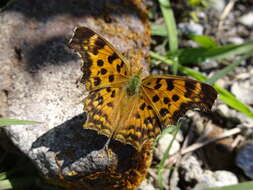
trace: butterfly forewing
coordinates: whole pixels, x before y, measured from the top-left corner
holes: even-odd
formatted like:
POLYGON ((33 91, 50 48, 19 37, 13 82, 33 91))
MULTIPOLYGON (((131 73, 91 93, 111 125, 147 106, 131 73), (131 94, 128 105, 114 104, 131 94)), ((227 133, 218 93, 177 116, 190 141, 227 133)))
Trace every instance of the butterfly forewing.
POLYGON ((82 81, 86 86, 87 90, 91 90, 114 85, 119 85, 123 82, 127 80, 128 72, 128 67, 125 62, 122 58, 122 56, 113 49, 112 45, 104 39, 98 34, 88 28, 84 27, 78 27, 75 31, 73 36, 69 43, 69 47, 77 51, 83 62, 82 69, 83 72, 82 81))
POLYGON ((190 79, 184 77, 172 76, 149 76, 142 81, 142 90, 147 102, 152 106, 160 120, 162 125, 166 125, 175 124, 179 117, 181 117, 188 109, 198 108, 205 111, 210 110, 217 96, 217 92, 210 86, 206 84, 190 79))

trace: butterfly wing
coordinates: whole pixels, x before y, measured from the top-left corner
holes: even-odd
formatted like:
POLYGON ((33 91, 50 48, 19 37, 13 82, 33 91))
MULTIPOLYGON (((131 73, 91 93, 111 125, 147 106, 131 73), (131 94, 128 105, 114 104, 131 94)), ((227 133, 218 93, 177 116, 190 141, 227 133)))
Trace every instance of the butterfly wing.
POLYGON ((163 76, 155 75, 146 77, 142 82, 142 92, 144 95, 146 101, 152 106, 156 113, 162 125, 168 125, 175 124, 179 118, 188 110, 195 108, 198 108, 205 111, 210 110, 217 96, 217 93, 213 87, 207 84, 183 77, 173 76, 163 76))
POLYGON ((88 119, 84 126, 86 128, 90 129, 95 130, 100 134, 107 135, 105 136, 111 137, 115 129, 113 125, 113 121, 115 117, 114 113, 118 106, 118 102, 121 98, 121 94, 122 88, 117 88, 107 87, 105 88, 101 88, 90 92, 90 94, 86 97, 84 105, 88 115, 88 119))
POLYGON ((118 124, 120 127, 115 130, 113 137, 114 138, 122 142, 122 143, 129 144, 134 147, 137 151, 141 150, 143 144, 148 140, 153 140, 161 131, 159 127, 160 125, 159 120, 155 112, 151 106, 146 103, 144 97, 140 94, 130 97, 126 95, 121 102, 121 110, 123 113, 120 120, 118 124))
POLYGON ((82 69, 83 73, 82 80, 88 90, 92 90, 114 85, 118 86, 122 83, 126 82, 127 78, 128 78, 129 72, 128 66, 125 61, 121 54, 116 51, 110 43, 105 40, 103 37, 92 30, 86 27, 77 27, 74 32, 74 34, 69 43, 69 47, 75 50, 81 58, 83 62, 82 69))
POLYGON ((82 80, 89 92, 88 96, 84 99, 84 108, 87 112, 88 119, 84 126, 84 128, 95 130, 99 133, 107 136, 112 137, 116 127, 115 118, 120 109, 119 101, 120 103, 123 96, 122 86, 125 86, 128 81, 129 71, 128 65, 120 53, 117 52, 113 46, 98 34, 89 28, 83 27, 77 27, 72 38, 69 43, 69 47, 75 50, 81 58, 83 63, 82 68, 83 73, 82 80))

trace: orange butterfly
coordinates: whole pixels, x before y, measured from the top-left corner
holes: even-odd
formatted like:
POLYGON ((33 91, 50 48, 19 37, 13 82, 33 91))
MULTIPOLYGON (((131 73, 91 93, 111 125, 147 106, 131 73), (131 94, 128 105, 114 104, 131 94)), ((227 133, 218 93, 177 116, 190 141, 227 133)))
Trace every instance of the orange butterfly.
POLYGON ((84 128, 95 130, 100 134, 102 134, 126 144, 131 144, 136 150, 140 151, 144 142, 150 139, 156 138, 164 126, 175 124, 179 118, 189 109, 198 108, 205 110, 210 110, 217 96, 217 93, 214 88, 206 84, 190 79, 184 77, 167 75, 151 75, 147 76, 142 70, 139 65, 135 66, 129 64, 117 50, 107 41, 101 35, 86 27, 77 27, 69 44, 70 48, 75 49, 83 61, 82 70, 83 72, 82 81, 89 93, 85 100, 84 108, 87 110, 88 120, 85 124, 84 128))

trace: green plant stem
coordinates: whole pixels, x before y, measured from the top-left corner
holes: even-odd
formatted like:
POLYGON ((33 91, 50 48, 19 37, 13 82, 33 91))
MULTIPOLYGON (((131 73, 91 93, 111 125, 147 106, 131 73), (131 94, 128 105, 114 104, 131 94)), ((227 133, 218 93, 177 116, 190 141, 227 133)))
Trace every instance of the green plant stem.
MULTIPOLYGON (((160 7, 162 12, 166 27, 167 33, 167 37, 169 41, 169 48, 172 53, 178 50, 178 44, 177 31, 176 24, 173 12, 169 0, 159 0, 160 7)), ((177 74, 178 66, 178 59, 174 58, 174 63, 172 67, 173 74, 175 75, 177 74)))
POLYGON ((176 136, 180 128, 180 124, 179 123, 175 129, 174 134, 173 132, 173 137, 169 145, 163 155, 162 159, 159 164, 158 167, 158 175, 159 189, 161 190, 163 189, 163 185, 162 170, 164 169, 164 165, 167 158, 168 158, 169 154, 170 151, 174 141, 175 141, 176 136))

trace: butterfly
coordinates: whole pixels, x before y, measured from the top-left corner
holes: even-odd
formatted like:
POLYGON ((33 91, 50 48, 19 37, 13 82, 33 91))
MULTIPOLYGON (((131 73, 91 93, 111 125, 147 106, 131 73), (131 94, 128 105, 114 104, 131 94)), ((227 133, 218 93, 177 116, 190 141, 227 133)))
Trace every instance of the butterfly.
POLYGON ((88 96, 84 99, 84 108, 87 112, 88 118, 83 128, 94 130, 101 134, 132 146, 139 152, 144 144, 147 140, 155 139, 160 133, 163 128, 169 125, 175 124, 179 118, 189 109, 198 108, 205 111, 210 110, 218 94, 213 87, 207 84, 194 80, 185 77, 169 75, 149 75, 143 71, 141 65, 137 63, 130 63, 106 40, 98 33, 86 27, 77 27, 74 32, 73 36, 68 43, 69 47, 75 50, 80 57, 83 63, 81 69, 83 73, 81 81, 85 86, 88 92, 88 96))

